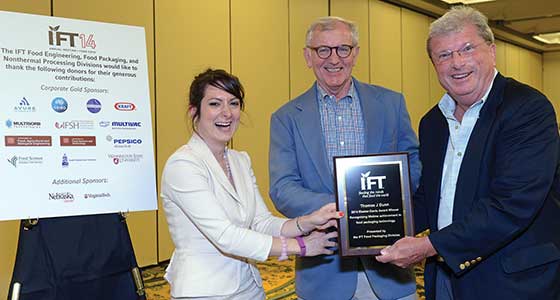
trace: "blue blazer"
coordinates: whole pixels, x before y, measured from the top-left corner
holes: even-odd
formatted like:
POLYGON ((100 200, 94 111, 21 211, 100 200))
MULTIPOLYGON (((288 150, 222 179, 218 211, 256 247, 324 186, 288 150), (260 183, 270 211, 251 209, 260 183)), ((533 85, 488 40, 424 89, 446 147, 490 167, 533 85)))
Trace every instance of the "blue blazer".
MULTIPOLYGON (((307 91, 284 105, 272 115, 271 120, 269 164, 270 178, 270 196, 278 210, 285 215, 292 218, 313 212, 324 205, 335 201, 333 173, 330 169, 321 126, 320 113, 318 109, 316 84, 307 91)), ((413 187, 417 186, 421 167, 418 155, 418 144, 416 136, 410 125, 410 120, 402 95, 381 87, 362 83, 354 79, 354 84, 360 100, 364 117, 366 141, 366 153, 406 151, 410 153, 411 176, 413 187)), ((359 257, 341 259, 339 255, 335 255, 296 259, 296 293, 305 299, 335 300, 350 299, 354 293, 357 281, 359 257)), ((392 265, 377 263, 373 257, 363 257, 362 260, 366 266, 366 272, 373 288, 380 299, 394 299, 415 293, 415 281, 413 273, 408 269, 401 269, 392 265)))
POLYGON ((437 106, 424 116, 420 125, 420 155, 423 167, 420 187, 414 198, 417 231, 431 229, 430 240, 441 257, 427 259, 425 273, 426 299, 434 299, 435 285, 435 267, 438 260, 452 271, 452 283, 455 299, 560 299, 560 208, 558 167, 560 146, 555 112, 550 102, 539 92, 528 86, 498 74, 470 138, 459 173, 453 211, 453 221, 451 225, 438 232, 437 225, 441 177, 449 134, 447 122, 437 106))

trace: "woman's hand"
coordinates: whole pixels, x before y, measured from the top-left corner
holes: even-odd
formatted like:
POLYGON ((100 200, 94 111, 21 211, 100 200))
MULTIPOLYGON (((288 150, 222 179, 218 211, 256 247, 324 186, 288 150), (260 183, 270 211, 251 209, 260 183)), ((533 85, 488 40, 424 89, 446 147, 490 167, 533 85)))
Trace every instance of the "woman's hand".
POLYGON ((316 229, 322 230, 333 226, 337 227, 336 219, 338 219, 344 216, 344 213, 336 210, 336 203, 329 203, 309 215, 305 216, 306 220, 312 228, 309 231, 316 229))
POLYGON ((336 247, 337 243, 329 240, 329 239, 337 237, 337 231, 327 233, 319 231, 314 231, 309 235, 303 238, 305 243, 306 249, 306 256, 314 256, 324 254, 328 255, 333 254, 332 250, 328 249, 328 248, 336 247))

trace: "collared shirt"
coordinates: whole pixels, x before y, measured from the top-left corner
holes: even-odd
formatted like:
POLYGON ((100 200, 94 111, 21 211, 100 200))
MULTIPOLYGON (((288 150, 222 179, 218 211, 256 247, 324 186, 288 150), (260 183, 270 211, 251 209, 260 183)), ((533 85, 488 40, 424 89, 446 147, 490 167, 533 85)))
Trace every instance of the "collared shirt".
MULTIPOLYGON (((452 220, 454 203, 457 181, 462 161, 469 139, 478 119, 480 111, 485 103, 493 84, 493 80, 488 89, 481 99, 470 106, 464 114, 461 123, 456 119, 454 115, 456 104, 449 94, 446 93, 439 102, 438 106, 447 121, 449 129, 449 137, 442 175, 438 216, 438 229, 441 229, 451 224, 452 220)), ((498 74, 495 69, 494 78, 498 74)))
POLYGON ((363 115, 358 95, 352 81, 348 94, 337 101, 335 96, 326 94, 328 93, 316 83, 318 102, 322 128, 331 174, 333 173, 333 156, 359 155, 363 154, 365 149, 365 135, 363 115))

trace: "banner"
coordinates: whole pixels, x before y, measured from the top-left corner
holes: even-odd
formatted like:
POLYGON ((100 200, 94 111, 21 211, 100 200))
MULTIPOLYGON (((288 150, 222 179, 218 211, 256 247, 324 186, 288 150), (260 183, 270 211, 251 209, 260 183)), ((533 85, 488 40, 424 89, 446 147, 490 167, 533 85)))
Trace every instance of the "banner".
POLYGON ((3 161, 0 165, 0 220, 20 219, 148 210, 157 210, 156 186, 149 87, 144 29, 139 27, 7 12, 0 11, 0 112, 2 138, 0 151, 3 161))

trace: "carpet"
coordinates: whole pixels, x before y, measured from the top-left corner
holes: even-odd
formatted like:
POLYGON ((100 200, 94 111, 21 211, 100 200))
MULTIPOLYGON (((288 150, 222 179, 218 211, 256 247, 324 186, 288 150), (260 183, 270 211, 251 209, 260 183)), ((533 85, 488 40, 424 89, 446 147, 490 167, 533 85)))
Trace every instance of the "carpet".
MULTIPOLYGON (((265 262, 257 264, 262 277, 267 300, 293 300, 297 299, 295 294, 294 273, 294 258, 280 262, 275 258, 271 258, 265 262)), ((148 300, 166 300, 170 299, 169 290, 169 286, 163 277, 167 262, 156 266, 144 268, 142 272, 148 300)), ((423 285, 423 268, 419 265, 414 268, 417 281, 417 292, 420 300, 425 300, 423 285)))

